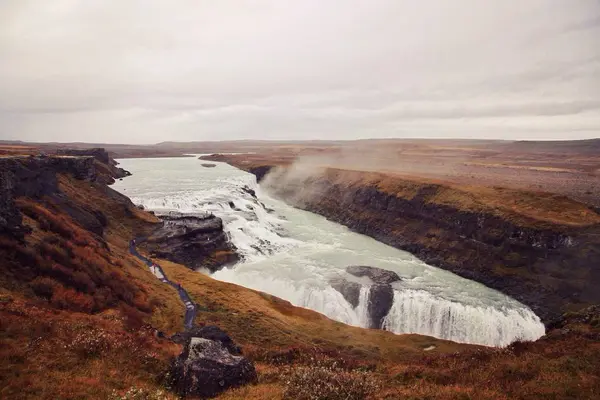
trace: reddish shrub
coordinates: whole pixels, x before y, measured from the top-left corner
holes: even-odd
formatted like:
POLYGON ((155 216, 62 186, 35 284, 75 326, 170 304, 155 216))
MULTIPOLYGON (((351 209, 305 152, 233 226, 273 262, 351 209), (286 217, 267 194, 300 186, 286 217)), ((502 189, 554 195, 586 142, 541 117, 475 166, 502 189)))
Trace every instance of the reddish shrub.
POLYGON ((69 288, 65 289, 55 290, 51 299, 51 304, 56 307, 69 310, 89 313, 92 311, 94 303, 93 298, 85 294, 81 293, 69 288))
POLYGON ((55 290, 62 287, 59 283, 52 279, 47 277, 37 277, 29 284, 32 288, 35 294, 39 296, 47 299, 51 299, 53 295, 55 290))

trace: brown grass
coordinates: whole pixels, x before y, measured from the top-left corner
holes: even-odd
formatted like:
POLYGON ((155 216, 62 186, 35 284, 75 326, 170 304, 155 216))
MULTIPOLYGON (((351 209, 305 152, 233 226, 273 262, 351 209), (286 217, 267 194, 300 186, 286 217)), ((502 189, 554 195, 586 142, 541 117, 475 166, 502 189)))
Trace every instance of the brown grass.
POLYGON ((600 215, 593 211, 586 205, 568 197, 545 192, 536 192, 499 187, 492 187, 473 185, 458 185, 427 178, 403 176, 398 174, 344 170, 328 168, 323 173, 324 177, 332 182, 349 186, 376 187, 381 191, 409 200, 413 198, 424 188, 436 188, 433 192, 425 197, 425 202, 449 206, 464 211, 487 213, 501 217, 520 225, 529 226, 538 226, 545 223, 574 226, 587 226, 600 223, 600 215))
POLYGON ((308 309, 293 306, 288 302, 273 296, 229 283, 218 281, 206 276, 165 260, 157 260, 169 277, 175 281, 182 282, 202 311, 197 315, 197 323, 216 324, 225 330, 250 353, 259 358, 269 358, 268 354, 282 350, 298 347, 305 349, 319 348, 351 357, 358 357, 364 360, 373 359, 377 360, 382 359, 397 360, 421 354, 424 348, 434 345, 437 352, 453 352, 470 346, 419 335, 396 335, 384 331, 352 327, 330 319, 321 314, 308 309))

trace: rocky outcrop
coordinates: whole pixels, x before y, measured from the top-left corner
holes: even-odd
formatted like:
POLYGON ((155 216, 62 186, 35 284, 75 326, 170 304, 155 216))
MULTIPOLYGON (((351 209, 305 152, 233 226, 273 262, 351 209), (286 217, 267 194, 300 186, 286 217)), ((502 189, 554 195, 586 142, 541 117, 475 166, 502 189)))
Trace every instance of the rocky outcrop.
POLYGON ((383 321, 389 312, 393 304, 394 294, 391 284, 401 280, 397 273, 379 268, 368 266, 350 266, 346 268, 346 272, 358 278, 368 278, 369 284, 353 281, 341 276, 333 278, 330 282, 331 286, 343 295, 346 300, 355 308, 359 305, 360 291, 363 286, 369 287, 367 310, 370 321, 370 328, 382 329, 383 321))
POLYGON ((115 160, 111 159, 107 151, 103 148, 92 148, 88 149, 57 149, 57 155, 67 157, 91 157, 98 161, 102 166, 103 169, 106 169, 108 173, 100 174, 99 178, 103 183, 108 184, 114 183, 114 179, 121 179, 131 175, 131 173, 117 166, 118 164, 115 160))
POLYGON ((369 317, 371 321, 371 328, 381 329, 383 325, 383 321, 389 312, 393 304, 394 294, 391 284, 401 280, 397 273, 379 268, 368 266, 350 266, 346 268, 347 272, 357 277, 367 277, 374 283, 370 286, 367 309, 369 317))
POLYGON ((205 327, 193 332, 187 337, 183 353, 176 360, 171 370, 171 385, 178 394, 184 396, 207 398, 214 397, 227 389, 255 382, 257 378, 255 367, 248 359, 231 350, 239 349, 227 335, 217 327, 205 327))
POLYGON ((367 277, 377 284, 388 285, 394 282, 400 281, 401 279, 396 272, 391 271, 379 268, 368 266, 350 266, 346 268, 347 272, 355 276, 360 277, 367 277))
POLYGON ((186 266, 192 269, 208 268, 212 273, 227 264, 235 263, 238 259, 234 246, 229 241, 227 235, 223 229, 223 223, 221 219, 211 214, 201 215, 186 215, 173 213, 161 217, 163 223, 147 240, 146 245, 152 257, 166 259, 186 266))
POLYGON ((107 151, 103 148, 92 148, 88 149, 57 149, 56 153, 63 156, 80 157, 93 157, 102 163, 107 165, 111 165, 111 160, 107 151))
MULTIPOLYGON (((89 157, 64 158, 60 157, 32 157, 10 157, 0 158, 0 233, 9 235, 18 239, 22 239, 27 230, 22 224, 22 217, 15 204, 14 200, 18 197, 41 198, 45 196, 53 196, 60 200, 58 181, 58 174, 72 174, 76 179, 94 181, 97 177, 97 172, 94 166, 93 158, 89 157)), ((71 210, 76 214, 76 210, 71 210)))
POLYGON ((355 309, 359 304, 360 290, 362 286, 361 284, 357 282, 351 281, 343 277, 335 277, 329 282, 333 288, 342 294, 346 301, 352 305, 355 309))
POLYGON ((388 284, 376 284, 371 286, 369 293, 368 308, 368 313, 371 323, 371 328, 381 329, 383 325, 383 321, 389 312, 393 304, 394 294, 392 287, 388 284))
MULTIPOLYGON (((41 155, 37 156, 16 156, 0 158, 0 233, 21 240, 28 231, 22 224, 22 216, 15 204, 15 198, 22 197, 44 200, 57 209, 66 213, 77 223, 85 229, 102 237, 108 219, 98 210, 84 209, 78 206, 67 196, 62 193, 59 186, 59 175, 69 175, 79 180, 103 184, 114 182, 114 178, 121 172, 112 165, 114 163, 103 149, 79 150, 72 150, 64 149, 58 151, 62 154, 58 156, 41 155)), ((132 204, 128 198, 119 194, 114 190, 104 187, 106 194, 116 199, 127 208, 132 204)))

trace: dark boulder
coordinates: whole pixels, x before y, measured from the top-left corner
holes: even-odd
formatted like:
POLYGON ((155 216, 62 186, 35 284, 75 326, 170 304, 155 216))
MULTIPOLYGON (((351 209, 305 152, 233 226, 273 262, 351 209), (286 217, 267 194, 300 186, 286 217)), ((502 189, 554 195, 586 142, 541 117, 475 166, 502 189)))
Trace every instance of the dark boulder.
POLYGON ((216 164, 208 163, 202 163, 201 165, 206 168, 215 168, 216 166, 216 164))
POLYGON ((350 281, 342 277, 336 277, 330 281, 331 286, 343 295, 343 296, 355 309, 359 303, 360 290, 362 285, 356 282, 350 281))
POLYGON ((215 341, 221 343, 232 355, 242 355, 241 348, 235 344, 233 340, 222 330, 218 327, 213 325, 209 325, 200 327, 196 326, 189 330, 175 334, 171 338, 171 340, 179 344, 185 345, 192 337, 198 337, 215 341))
POLYGON ((371 328, 382 329, 383 320, 389 312, 392 306, 394 298, 394 293, 392 287, 388 284, 376 284, 371 287, 369 294, 368 312, 371 322, 371 328))
POLYGON ((257 198, 255 190, 252 189, 246 186, 245 185, 242 189, 244 192, 248 194, 252 197, 256 199, 257 198))
POLYGON ((176 360, 171 370, 172 388, 183 397, 194 397, 207 398, 214 397, 227 389, 255 382, 257 378, 255 367, 249 360, 242 356, 232 354, 221 342, 200 337, 190 337, 186 344, 183 352, 176 360))
POLYGON ((379 284, 390 284, 401 280, 397 273, 379 268, 367 266, 350 266, 346 268, 347 272, 355 276, 360 277, 367 277, 371 279, 374 283, 379 284))

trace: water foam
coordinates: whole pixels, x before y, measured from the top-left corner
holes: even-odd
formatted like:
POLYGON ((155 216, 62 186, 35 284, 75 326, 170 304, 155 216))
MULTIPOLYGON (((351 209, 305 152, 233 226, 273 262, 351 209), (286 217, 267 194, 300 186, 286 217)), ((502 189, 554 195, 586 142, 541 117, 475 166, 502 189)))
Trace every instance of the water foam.
POLYGON ((505 346, 517 340, 536 340, 545 333, 544 328, 539 319, 532 311, 524 307, 519 309, 511 308, 476 307, 442 299, 433 296, 428 292, 405 289, 403 290, 394 290, 394 302, 390 311, 384 320, 383 328, 395 333, 416 333, 459 342, 495 346, 505 346))

